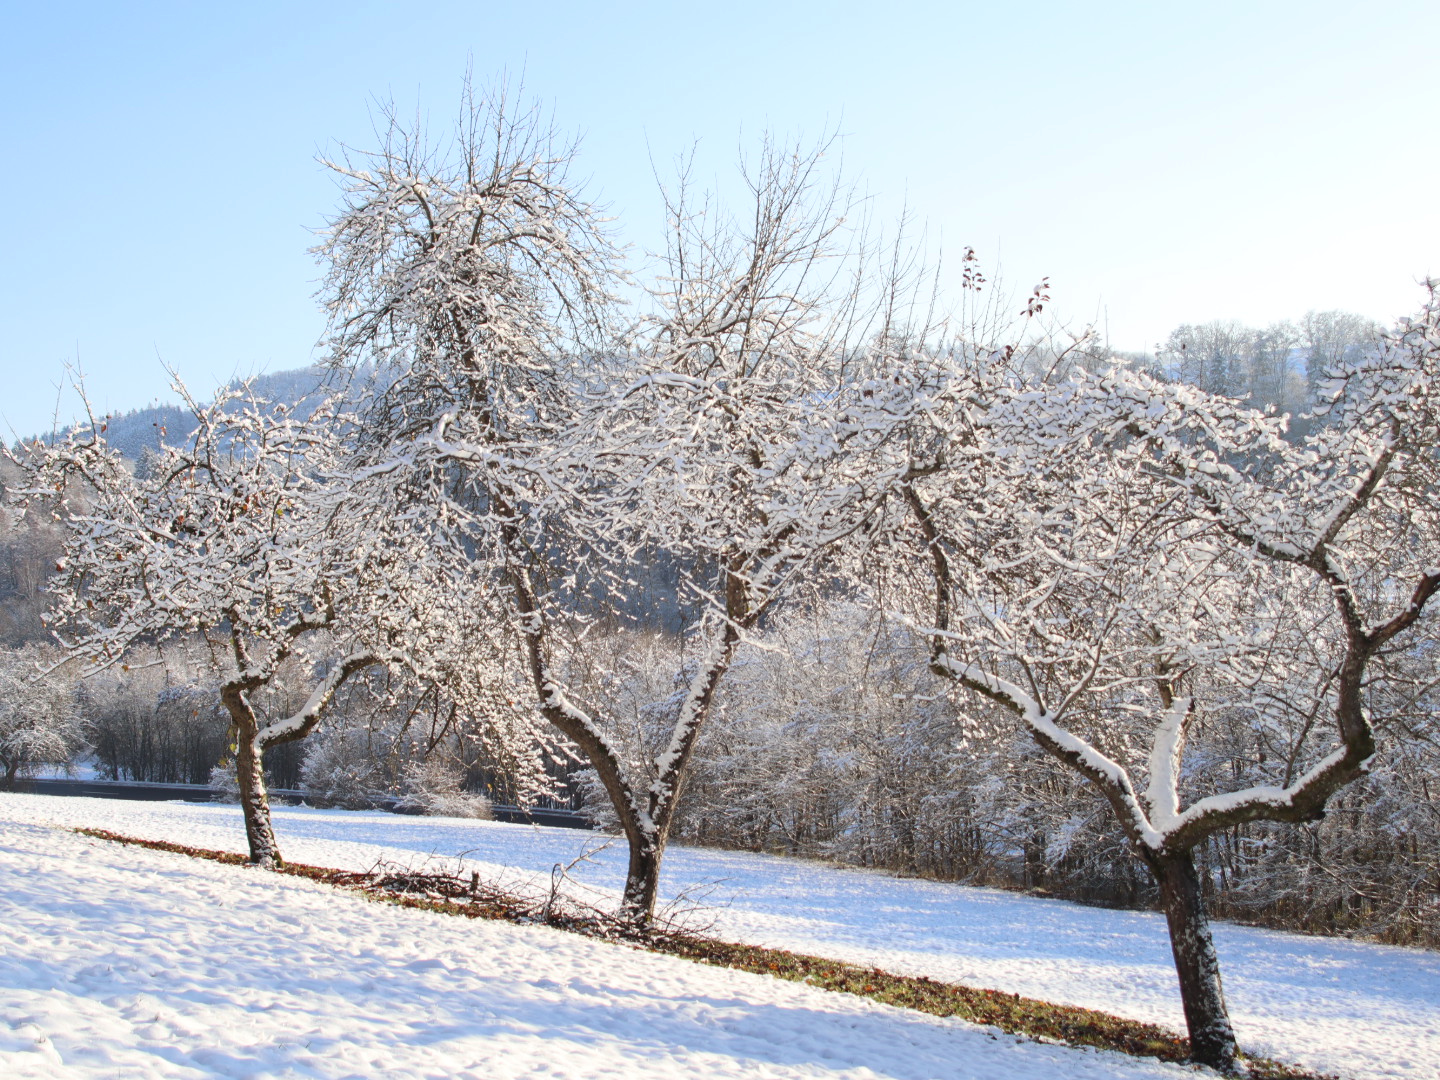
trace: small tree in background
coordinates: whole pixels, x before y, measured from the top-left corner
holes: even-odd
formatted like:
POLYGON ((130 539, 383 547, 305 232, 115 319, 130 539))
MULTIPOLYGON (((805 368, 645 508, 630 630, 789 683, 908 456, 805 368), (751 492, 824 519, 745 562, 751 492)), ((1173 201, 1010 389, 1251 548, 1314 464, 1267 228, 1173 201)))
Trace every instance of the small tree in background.
POLYGON ((60 659, 50 651, 37 646, 28 646, 17 651, 0 654, 0 769, 5 787, 13 788, 17 779, 30 774, 41 765, 67 766, 84 744, 73 685, 56 670, 60 659))

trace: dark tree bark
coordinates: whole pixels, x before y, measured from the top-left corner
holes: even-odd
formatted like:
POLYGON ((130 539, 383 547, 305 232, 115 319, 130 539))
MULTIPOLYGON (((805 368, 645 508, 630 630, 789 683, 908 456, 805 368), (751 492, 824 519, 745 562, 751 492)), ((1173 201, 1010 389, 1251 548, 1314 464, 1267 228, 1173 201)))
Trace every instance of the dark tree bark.
MULTIPOLYGON (((350 655, 334 667, 315 689, 304 707, 294 715, 261 727, 247 694, 267 682, 267 678, 254 676, 224 685, 221 690, 221 699, 229 714, 235 735, 237 780, 252 864, 270 868, 281 866, 283 862, 273 830, 264 773, 264 753, 268 748, 304 739, 317 727, 340 686, 355 674, 383 661, 381 653, 361 651, 350 655)), ((244 652, 237 643, 237 656, 243 660, 244 652)))
POLYGON ((1226 1006, 1218 962, 1200 883, 1190 848, 1175 854, 1154 857, 1149 863, 1159 885, 1162 905, 1167 919, 1172 950, 1191 1047, 1192 1060, 1229 1074, 1237 1070, 1237 1044, 1226 1006))
POLYGON ((621 918, 641 929, 647 928, 653 919, 657 900, 660 871, 664 848, 664 839, 656 837, 647 837, 642 842, 630 844, 627 877, 621 907, 621 918))

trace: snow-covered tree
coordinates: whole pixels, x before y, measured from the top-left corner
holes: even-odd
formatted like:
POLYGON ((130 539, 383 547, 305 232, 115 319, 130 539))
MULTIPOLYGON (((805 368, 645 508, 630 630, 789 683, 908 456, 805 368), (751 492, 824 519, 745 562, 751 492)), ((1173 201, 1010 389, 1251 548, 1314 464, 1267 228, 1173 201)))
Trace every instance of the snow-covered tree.
POLYGON ((742 646, 717 695, 715 713, 682 802, 676 831, 687 839, 830 858, 912 872, 941 870, 927 856, 936 846, 930 832, 943 818, 963 825, 953 806, 932 816, 932 803, 954 785, 955 747, 954 720, 943 682, 934 679, 917 695, 917 682, 927 678, 924 640, 868 608, 810 597, 768 623, 763 636, 742 646))
POLYGON ((1370 319, 1352 313, 1334 310, 1321 312, 1311 310, 1301 319, 1299 328, 1303 339, 1305 373, 1309 391, 1314 394, 1327 379, 1329 370, 1373 348, 1383 335, 1384 328, 1370 319))
POLYGON ((1014 712, 1043 751, 1088 779, 1109 801, 1133 851, 1157 878, 1169 927, 1193 1053, 1203 1063, 1229 1070, 1237 1058, 1192 850, 1212 833, 1257 820, 1300 822, 1318 818, 1336 791, 1364 774, 1377 751, 1371 715, 1386 695, 1387 656, 1413 642, 1435 617, 1427 605, 1440 585, 1434 382, 1440 362, 1440 315, 1433 294, 1419 319, 1402 324, 1379 354, 1354 360, 1339 370, 1327 400, 1336 420, 1298 449, 1282 439, 1282 421, 1198 390, 1123 371, 1096 377, 1079 370, 1061 384, 1027 388, 989 377, 982 366, 951 374, 916 412, 915 460, 896 491, 910 513, 902 530, 916 573, 912 617, 931 632, 933 669, 1014 712), (1282 751, 1242 772, 1215 776, 1185 761, 1186 740, 1195 731, 1237 716, 1282 751))
POLYGON ((0 454, 0 644, 14 648, 30 642, 43 642, 48 636, 43 623, 43 613, 46 605, 45 584, 61 548, 61 529, 44 514, 26 514, 10 505, 9 491, 18 483, 23 485, 23 473, 7 458, 0 454))
POLYGON ((679 568, 693 617, 683 631, 683 660, 671 689, 649 708, 652 733, 645 747, 626 747, 616 734, 626 728, 599 700, 565 692, 551 673, 544 676, 555 724, 584 747, 631 849, 624 908, 636 923, 648 920, 654 907, 661 863, 690 764, 719 686, 740 645, 777 609, 834 545, 866 525, 883 490, 847 467, 845 448, 884 432, 856 422, 853 406, 866 372, 889 342, 886 332, 896 296, 881 273, 867 280, 866 253, 844 224, 844 205, 820 171, 820 154, 766 144, 746 178, 750 199, 737 219, 708 202, 692 206, 685 184, 669 201, 670 239, 663 270, 652 292, 656 307, 633 342, 634 367, 588 410, 555 461, 580 494, 571 515, 598 538, 596 559, 612 594, 624 597, 632 587, 626 566, 647 550, 664 550, 679 568))
POLYGON ((16 780, 42 765, 68 765, 77 751, 84 745, 74 691, 69 679, 57 670, 59 658, 40 646, 31 645, 15 651, 0 653, 0 769, 4 786, 13 787, 16 780))
POLYGON ((517 443, 551 428, 594 352, 613 344, 607 333, 620 261, 601 210, 584 199, 568 175, 576 150, 546 122, 537 105, 517 105, 500 86, 490 98, 478 98, 467 80, 457 124, 449 140, 431 140, 422 127, 407 128, 390 110, 380 149, 323 160, 341 183, 343 205, 313 251, 326 270, 320 296, 330 318, 325 344, 331 364, 349 368, 369 361, 377 367, 379 391, 365 418, 372 443, 430 436, 439 424, 445 436, 493 448, 517 443))
POLYGON ((440 151, 392 121, 383 150, 337 163, 346 202, 321 243, 335 362, 375 361, 387 380, 367 418, 370 489, 434 508, 452 523, 454 589, 479 598, 504 598, 541 714, 580 749, 612 801, 632 852, 623 909, 636 924, 651 918, 663 849, 684 773, 718 681, 739 643, 828 536, 853 528, 854 485, 844 479, 817 483, 835 423, 817 419, 840 388, 857 315, 837 258, 835 207, 809 207, 816 160, 767 151, 753 185, 753 229, 707 219, 679 201, 671 207, 673 242, 654 317, 628 345, 609 334, 619 265, 599 214, 566 180, 573 148, 560 144, 534 113, 467 98, 454 139, 440 151), (655 755, 629 761, 608 720, 566 687, 587 594, 623 599, 634 589, 626 562, 656 550, 697 571, 689 580, 691 607, 702 614, 687 636, 684 690, 669 704, 671 734, 655 755))
POLYGON ((441 663, 432 665, 421 681, 414 670, 374 672, 346 687, 335 704, 346 720, 330 723, 309 741, 299 783, 318 802, 355 808, 400 803, 428 812, 475 816, 492 801, 526 804, 557 794, 553 765, 566 757, 535 717, 517 657, 508 672, 498 656, 486 656, 484 641, 468 640, 447 651, 441 663))
POLYGON ((69 535, 57 578, 54 627, 65 650, 91 673, 121 664, 171 638, 199 637, 210 650, 221 702, 228 713, 251 860, 266 866, 280 862, 266 795, 263 757, 271 747, 303 738, 321 721, 339 686, 373 664, 427 655, 426 642, 407 632, 409 622, 433 597, 415 579, 398 580, 410 553, 391 544, 385 531, 358 535, 328 488, 337 474, 342 426, 326 407, 301 421, 286 407, 247 399, 243 387, 220 393, 211 405, 198 405, 177 385, 194 414, 195 430, 182 445, 162 445, 140 479, 105 442, 103 423, 81 428, 47 446, 34 445, 22 460, 30 475, 29 497, 37 500, 83 484, 87 500, 66 516, 69 535), (313 677, 299 709, 269 716, 257 696, 297 661, 313 677))
POLYGON ((548 694, 534 655, 546 655, 557 590, 572 576, 570 538, 555 527, 555 493, 537 459, 573 413, 574 403, 614 345, 610 322, 620 260, 606 233, 606 219, 567 179, 575 148, 561 139, 534 107, 517 106, 500 88, 491 99, 478 98, 467 83, 453 137, 436 143, 390 114, 380 149, 327 161, 341 183, 343 203, 314 252, 326 268, 322 297, 330 317, 327 341, 330 363, 346 369, 374 364, 377 388, 363 410, 353 507, 358 521, 396 521, 424 536, 425 562, 434 580, 444 580, 451 603, 420 630, 436 638, 469 640, 474 651, 450 647, 452 676, 475 687, 523 676, 527 701, 548 694), (488 622, 485 635, 455 635, 453 623, 480 612, 488 622))

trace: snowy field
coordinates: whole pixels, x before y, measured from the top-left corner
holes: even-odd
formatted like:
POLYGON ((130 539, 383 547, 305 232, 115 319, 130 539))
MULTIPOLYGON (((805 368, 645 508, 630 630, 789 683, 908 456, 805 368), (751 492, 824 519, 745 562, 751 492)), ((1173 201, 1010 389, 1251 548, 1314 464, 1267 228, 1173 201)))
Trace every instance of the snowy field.
MULTIPOLYGON (((89 840, 49 827, 86 825, 206 847, 244 850, 238 808, 0 794, 0 1077, 739 1077, 1182 1077, 1193 1071, 1115 1055, 1021 1042, 977 1028, 788 983, 587 941, 552 930, 463 920, 378 905, 312 883, 89 840)), ((1182 1027, 1163 921, 1156 915, 1110 911, 755 855, 674 848, 667 858, 667 889, 707 893, 697 917, 723 936, 1082 1005, 1182 1027)), ((1222 926, 1216 930, 1232 1013, 1244 1048, 1355 1078, 1440 1076, 1440 956, 1426 952, 1222 926)), ((278 807, 275 824, 287 858, 360 870, 383 858, 414 864, 463 856, 481 875, 540 889, 555 863, 571 861, 590 837, 574 830, 278 807)), ((616 845, 571 872, 603 895, 621 884, 624 851, 616 845)))

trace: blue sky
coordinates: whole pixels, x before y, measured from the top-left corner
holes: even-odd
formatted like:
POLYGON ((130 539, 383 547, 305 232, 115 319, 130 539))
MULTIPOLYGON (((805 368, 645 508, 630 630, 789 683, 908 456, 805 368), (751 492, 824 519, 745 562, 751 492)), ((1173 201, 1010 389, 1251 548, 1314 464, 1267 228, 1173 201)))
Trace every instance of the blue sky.
POLYGON ((1388 321, 1419 306, 1417 279, 1440 270, 1433 42, 1440 39, 1440 5, 1430 3, 922 3, 520 3, 8 4, 0 57, 0 236, 0 409, 7 435, 48 427, 66 362, 78 360, 99 410, 134 408, 164 395, 169 363, 201 394, 232 375, 304 365, 324 324, 312 297, 318 270, 306 250, 337 196, 316 156, 339 141, 367 146, 374 100, 393 97, 404 114, 422 108, 438 129, 451 117, 467 62, 482 83, 507 70, 583 137, 579 170, 619 216, 622 232, 642 247, 656 236, 658 218, 652 162, 666 173, 674 156, 699 139, 702 177, 724 185, 737 152, 769 129, 790 137, 838 129, 845 174, 868 190, 882 219, 907 204, 950 253, 970 245, 1020 293, 1048 274, 1058 312, 1074 323, 1098 322, 1118 348, 1146 348, 1179 323, 1232 317, 1258 324, 1331 307, 1388 321))

